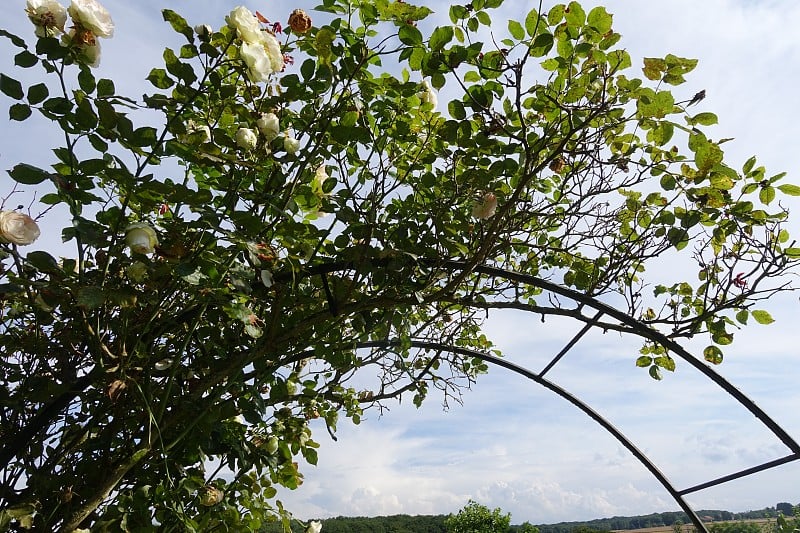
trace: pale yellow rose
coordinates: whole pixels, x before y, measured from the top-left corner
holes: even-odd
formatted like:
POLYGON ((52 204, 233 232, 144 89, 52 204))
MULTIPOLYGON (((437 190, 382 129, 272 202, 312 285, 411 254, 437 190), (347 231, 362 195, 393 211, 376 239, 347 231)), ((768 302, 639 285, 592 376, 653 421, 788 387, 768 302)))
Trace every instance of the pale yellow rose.
POLYGON ((256 123, 259 130, 269 142, 274 139, 280 134, 279 118, 273 113, 263 113, 256 123))
POLYGON ((486 192, 479 201, 475 203, 472 209, 472 213, 473 217, 483 220, 494 216, 497 206, 497 198, 492 192, 486 192))
POLYGON ((114 24, 108 11, 100 4, 95 0, 73 0, 68 11, 75 25, 83 29, 88 30, 96 37, 108 38, 113 36, 114 30, 114 24))
POLYGON ((235 140, 238 146, 246 150, 250 150, 254 149, 257 143, 257 135, 252 129, 243 127, 239 128, 235 136, 235 140))
POLYGON ((0 211, 0 242, 21 245, 31 245, 40 235, 40 229, 34 220, 28 215, 14 211, 0 211))
POLYGON ((437 106, 438 102, 438 98, 436 93, 433 89, 428 81, 424 80, 422 83, 424 89, 416 94, 420 99, 423 104, 427 103, 432 105, 433 110, 435 110, 437 106))
POLYGON ((27 0, 26 12, 29 18, 36 28, 35 33, 38 37, 53 36, 57 33, 63 33, 65 24, 67 19, 67 10, 60 4, 53 0, 27 0))
POLYGON ((273 34, 263 31, 262 36, 263 43, 271 64, 272 72, 281 72, 284 67, 284 57, 278 41, 273 34))
POLYGON ((284 148, 286 152, 292 155, 298 151, 300 145, 300 141, 296 139, 292 136, 285 132, 284 137, 284 148))
POLYGON ((150 254, 154 252, 158 242, 157 235, 154 229, 146 223, 139 222, 129 225, 126 229, 126 244, 133 252, 143 254, 150 254))
POLYGON ((261 42, 262 31, 256 16, 244 6, 238 6, 230 12, 230 14, 226 17, 226 21, 230 27, 235 28, 239 37, 243 41, 253 44, 261 42))
POLYGON ((251 81, 256 82, 266 82, 274 71, 271 61, 266 48, 263 42, 259 41, 254 43, 247 42, 243 42, 240 48, 240 56, 248 68, 248 76, 251 81))

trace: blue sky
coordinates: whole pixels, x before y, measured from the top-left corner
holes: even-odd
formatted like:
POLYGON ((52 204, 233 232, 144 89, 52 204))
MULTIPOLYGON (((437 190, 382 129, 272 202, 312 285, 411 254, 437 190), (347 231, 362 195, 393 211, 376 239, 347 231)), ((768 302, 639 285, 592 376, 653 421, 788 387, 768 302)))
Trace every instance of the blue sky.
MULTIPOLYGON (((347 515, 455 513, 470 498, 512 513, 513 522, 539 523, 671 510, 678 508, 658 484, 616 441, 567 403, 528 381, 496 368, 464 396, 464 403, 444 412, 435 396, 420 411, 405 402, 380 415, 373 411, 359 427, 342 424, 335 444, 321 430, 317 435, 322 444, 319 467, 305 467, 306 482, 299 491, 280 493, 281 500, 301 518, 347 515)), ((733 167, 755 154, 771 173, 786 171, 797 177, 800 52, 800 5, 794 0, 748 1, 726 0, 608 0, 600 3, 615 15, 615 27, 638 66, 641 57, 673 54, 701 59, 698 68, 676 92, 680 100, 704 88, 708 96, 696 109, 716 112, 720 119, 711 136, 735 138, 724 146, 733 167)), ((745 411, 684 364, 658 384, 634 366, 638 344, 613 334, 589 334, 549 377, 584 398, 632 438, 680 488, 786 455, 786 451, 745 411)), ((800 396, 798 363, 797 295, 786 295, 768 304, 777 322, 769 327, 752 326, 740 334, 718 371, 756 401, 794 436, 800 440, 800 396)), ((139 1, 106 0, 117 26, 115 38, 103 42, 102 76, 112 77, 123 90, 136 96, 148 89, 143 79, 159 61, 164 35, 171 33, 158 12, 165 5, 185 15, 191 24, 221 25, 225 14, 240 2, 201 0, 139 1)), ((578 325, 552 318, 542 325, 537 318, 500 312, 489 319, 486 331, 512 361, 538 369, 577 332, 578 325)), ((775 470, 692 495, 688 500, 698 508, 718 508, 736 511, 759 508, 782 501, 800 502, 800 464, 794 463, 775 470)), ((4 124, 0 132, 0 169, 22 161, 47 163, 58 135, 30 121, 24 124, 4 124)), ((27 37, 33 36, 20 0, 7 0, 0 7, 0 25, 27 37)), ((271 0, 246 6, 284 22, 293 7, 312 8, 315 2, 288 3, 271 0)), ((495 20, 503 30, 507 18, 522 18, 535 3, 509 0, 495 20)), ((0 72, 14 72, 7 42, 0 42, 0 72)), ((49 234, 44 226, 43 246, 58 247, 58 235, 49 234)), ((800 235, 800 217, 788 225, 792 235, 800 235)), ((2 197, 9 190, 9 178, 0 181, 2 197)))

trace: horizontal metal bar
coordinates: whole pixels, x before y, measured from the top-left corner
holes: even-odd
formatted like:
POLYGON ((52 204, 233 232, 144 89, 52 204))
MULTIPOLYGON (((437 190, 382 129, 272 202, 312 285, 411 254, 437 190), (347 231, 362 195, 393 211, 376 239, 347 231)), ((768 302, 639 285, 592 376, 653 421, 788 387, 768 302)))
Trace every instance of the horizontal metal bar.
POLYGON ((775 460, 728 475, 679 491, 679 494, 684 495, 701 490, 756 473, 778 466, 800 459, 800 454, 792 454, 785 457, 775 460))

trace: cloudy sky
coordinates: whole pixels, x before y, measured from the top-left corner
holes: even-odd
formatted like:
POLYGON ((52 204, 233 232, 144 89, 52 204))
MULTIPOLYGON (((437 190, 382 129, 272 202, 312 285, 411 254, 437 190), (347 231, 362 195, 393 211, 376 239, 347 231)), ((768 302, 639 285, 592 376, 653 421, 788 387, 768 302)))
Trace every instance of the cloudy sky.
MULTIPOLYGON (((305 467, 306 481, 300 490, 279 495, 286 505, 302 518, 344 515, 432 514, 455 512, 471 498, 512 513, 512 521, 540 523, 672 510, 678 507, 640 464, 616 441, 566 402, 520 377, 496 368, 465 395, 463 404, 444 412, 434 396, 421 410, 402 403, 381 416, 371 412, 358 428, 342 424, 335 444, 322 431, 319 467, 305 467)), ((615 27, 638 66, 641 56, 676 55, 701 59, 698 68, 676 94, 684 99, 705 88, 708 97, 697 109, 717 112, 720 120, 711 136, 736 138, 725 146, 731 164, 737 168, 754 153, 771 173, 786 171, 797 177, 800 52, 800 4, 793 0, 609 0, 602 2, 615 16, 615 27)), ((589 334, 548 377, 585 399, 627 434, 681 488, 784 456, 787 452, 755 419, 685 364, 659 384, 633 366, 638 345, 613 334, 589 334)), ((796 326, 798 303, 796 295, 777 298, 769 305, 777 322, 769 327, 753 326, 739 334, 719 371, 752 398, 796 438, 800 438, 800 394, 797 349, 800 333, 796 326)), ((191 24, 207 23, 217 27, 237 0, 106 0, 117 25, 115 38, 105 42, 100 75, 113 78, 122 90, 137 95, 147 89, 142 80, 160 60, 161 46, 169 32, 158 11, 165 5, 185 15, 191 24)), ((510 360, 539 370, 577 331, 577 324, 497 313, 486 328, 510 360)), ((780 501, 800 502, 799 462, 692 495, 688 500, 696 507, 739 511, 770 506, 780 501)), ((59 141, 56 133, 35 123, 4 124, 0 130, 0 168, 7 169, 20 161, 49 162, 48 149, 59 141)), ((23 0, 4 0, 0 9, 0 25, 29 38, 31 31, 23 13, 23 0)), ((294 6, 312 9, 314 2, 267 1, 247 7, 283 21, 294 6)), ((503 31, 508 18, 523 18, 535 2, 509 0, 495 20, 503 31)), ((0 42, 0 72, 13 72, 10 49, 5 41, 0 42)), ((7 193, 10 179, 0 180, 0 192, 7 193)), ((800 236, 799 218, 788 229, 800 236)))

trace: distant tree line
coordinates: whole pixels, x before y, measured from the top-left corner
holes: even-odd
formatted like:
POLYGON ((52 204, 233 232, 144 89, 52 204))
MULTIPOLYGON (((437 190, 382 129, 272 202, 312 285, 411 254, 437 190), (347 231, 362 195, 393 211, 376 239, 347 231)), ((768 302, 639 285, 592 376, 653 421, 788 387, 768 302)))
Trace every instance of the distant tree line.
MULTIPOLYGON (((582 533, 586 531, 606 531, 639 529, 653 527, 659 527, 690 523, 689 517, 683 512, 676 511, 634 516, 620 516, 577 522, 564 522, 553 524, 537 525, 541 533, 582 533)), ((763 509, 744 512, 733 512, 721 510, 701 510, 696 512, 704 521, 725 521, 770 518, 777 517, 779 512, 786 516, 791 516, 793 512, 791 504, 783 502, 774 507, 767 507, 763 509)))
MULTIPOLYGON (((394 515, 375 517, 339 517, 321 520, 323 533, 448 533, 446 522, 449 515, 394 515)), ((621 516, 583 521, 536 525, 540 533, 601 533, 616 530, 628 530, 690 523, 689 517, 685 513, 676 511, 625 517, 621 516)), ((793 515, 795 506, 786 502, 782 502, 773 507, 736 513, 722 510, 701 510, 696 513, 705 520, 717 522, 767 518, 774 518, 781 514, 788 517, 793 515)), ((757 533, 758 526, 751 532, 739 528, 734 530, 721 524, 711 528, 716 533, 757 533)), ((265 526, 261 529, 261 533, 284 533, 281 524, 276 522, 265 526)), ((510 525, 508 529, 509 533, 520 533, 531 530, 528 523, 520 525, 510 525)), ((303 533, 305 529, 303 525, 295 522, 292 526, 292 533, 303 533)))

